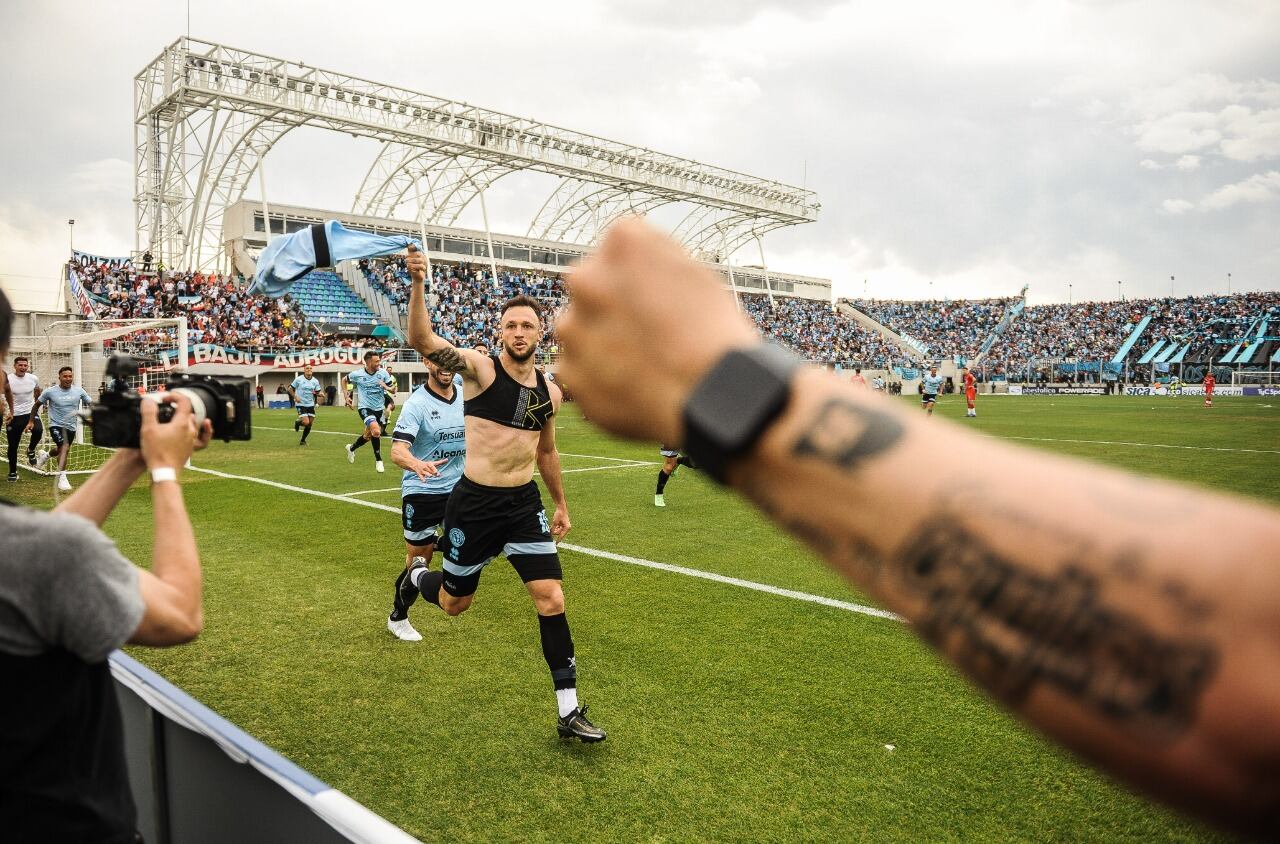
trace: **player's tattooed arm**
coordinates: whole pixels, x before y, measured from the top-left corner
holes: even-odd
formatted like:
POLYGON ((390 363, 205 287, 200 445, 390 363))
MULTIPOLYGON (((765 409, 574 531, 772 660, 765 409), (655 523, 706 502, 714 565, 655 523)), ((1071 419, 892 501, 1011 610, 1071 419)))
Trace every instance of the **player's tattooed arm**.
POLYGON ((459 372, 466 368, 466 362, 459 349, 447 344, 425 355, 426 359, 451 372, 459 372))

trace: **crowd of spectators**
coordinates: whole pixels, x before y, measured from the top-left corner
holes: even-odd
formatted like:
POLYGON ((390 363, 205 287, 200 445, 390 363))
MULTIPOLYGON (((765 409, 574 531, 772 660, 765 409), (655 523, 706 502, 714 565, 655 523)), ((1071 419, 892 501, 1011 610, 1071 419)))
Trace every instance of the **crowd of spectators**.
MULTIPOLYGON (((505 299, 518 295, 528 295, 544 303, 549 310, 560 310, 567 296, 561 277, 530 272, 515 272, 508 270, 499 270, 496 285, 492 280, 492 272, 488 266, 475 266, 465 263, 433 262, 431 290, 437 292, 458 292, 467 287, 478 295, 491 295, 505 299)), ((372 287, 385 295, 402 313, 406 313, 410 287, 410 280, 404 264, 404 256, 396 255, 388 258, 359 260, 359 267, 372 287)))
POLYGON ((189 271, 136 272, 132 266, 80 265, 80 280, 93 299, 97 317, 101 319, 139 319, 188 317, 188 342, 218 344, 248 349, 287 348, 315 345, 321 341, 317 331, 308 324, 300 309, 288 295, 275 299, 246 293, 243 278, 189 271))
POLYGON ((763 334, 778 340, 808 360, 824 363, 837 363, 873 369, 895 366, 915 366, 919 363, 905 355, 899 347, 836 311, 829 302, 791 297, 774 297, 772 303, 766 294, 740 293, 739 297, 745 311, 755 322, 763 334))
POLYGON ((929 356, 957 355, 967 358, 976 356, 984 342, 1017 299, 1010 297, 978 300, 935 300, 913 301, 875 300, 845 300, 851 305, 898 333, 920 342, 929 356))
MULTIPOLYGON (((1109 361, 1144 315, 1153 317, 1137 349, 1147 349, 1157 340, 1210 344, 1220 337, 1238 337, 1258 315, 1271 311, 1280 328, 1280 292, 1027 306, 1000 334, 985 357, 984 375, 1020 379, 1052 360, 1109 361)), ((211 343, 250 349, 305 347, 343 342, 319 335, 288 295, 279 299, 246 295, 244 279, 187 271, 136 272, 129 264, 81 264, 79 271, 101 319, 127 319, 187 316, 191 343, 211 343)), ((460 347, 495 346, 501 302, 518 294, 534 296, 545 305, 548 330, 542 345, 547 361, 558 349, 553 322, 568 298, 561 277, 502 269, 495 282, 488 266, 441 262, 433 264, 432 292, 438 297, 433 317, 438 334, 460 347)), ((821 301, 740 292, 742 307, 762 331, 812 361, 880 369, 922 366, 924 356, 914 356, 821 301)), ((845 300, 882 324, 926 346, 928 358, 959 357, 972 360, 1017 300, 1011 297, 979 300, 933 301, 845 300)), ((358 262, 370 284, 406 312, 409 283, 402 256, 358 262)))

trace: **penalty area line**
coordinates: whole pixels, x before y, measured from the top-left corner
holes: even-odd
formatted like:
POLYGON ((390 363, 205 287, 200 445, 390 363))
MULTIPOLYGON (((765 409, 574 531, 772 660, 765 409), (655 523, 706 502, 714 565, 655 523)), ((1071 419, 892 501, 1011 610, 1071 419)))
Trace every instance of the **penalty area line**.
MULTIPOLYGON (((897 621, 904 621, 897 614, 882 609, 812 594, 691 568, 638 558, 569 543, 559 543, 561 549, 612 561, 686 576, 828 607, 858 614, 897 621)), ((399 508, 351 497, 245 475, 240 475, 193 466, 188 470, 222 478, 260 484, 284 490, 393 513, 400 514, 399 508)))

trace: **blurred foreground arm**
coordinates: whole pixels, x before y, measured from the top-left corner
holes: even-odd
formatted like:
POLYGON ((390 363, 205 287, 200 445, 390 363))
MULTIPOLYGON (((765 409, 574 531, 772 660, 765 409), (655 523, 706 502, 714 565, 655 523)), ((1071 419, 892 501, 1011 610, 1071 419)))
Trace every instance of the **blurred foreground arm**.
MULTIPOLYGON (((786 409, 729 473, 729 483, 857 584, 906 618, 923 637, 1009 707, 1074 750, 1175 805, 1264 836, 1280 834, 1280 513, 1264 506, 1014 447, 923 417, 815 369, 796 374, 786 409)), ((761 342, 714 276, 693 262, 671 241, 634 219, 616 225, 570 281, 572 303, 557 325, 564 349, 562 373, 590 420, 616 434, 674 444, 685 442, 682 407, 699 382, 727 352, 761 342)))

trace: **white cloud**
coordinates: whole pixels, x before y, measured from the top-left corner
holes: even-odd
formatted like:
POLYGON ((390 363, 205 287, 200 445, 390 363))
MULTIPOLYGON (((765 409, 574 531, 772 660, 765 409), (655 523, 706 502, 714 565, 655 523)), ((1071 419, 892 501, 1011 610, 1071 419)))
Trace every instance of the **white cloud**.
POLYGON ((1144 159, 1139 162, 1139 166, 1145 169, 1155 171, 1163 169, 1162 165, 1152 159, 1144 159))
POLYGON ((1219 118, 1213 112, 1177 112, 1140 123, 1135 129, 1138 136, 1137 145, 1142 151, 1180 154, 1211 147, 1223 137, 1217 127, 1219 118))
POLYGON ((1230 159, 1249 162, 1265 159, 1280 158, 1280 107, 1254 112, 1244 106, 1232 106, 1223 110, 1221 117, 1226 132, 1231 136, 1221 142, 1222 153, 1230 159))
POLYGON ((1198 169, 1200 166, 1201 160, 1200 156, 1188 154, 1180 157, 1174 166, 1181 171, 1190 171, 1198 169))
POLYGON ((1280 197, 1280 171, 1271 170, 1266 173, 1256 174, 1240 182, 1224 186, 1200 200, 1200 207, 1211 210, 1222 210, 1240 203, 1252 203, 1265 202, 1280 197))
POLYGON ((1170 215, 1179 215, 1191 210, 1196 207, 1193 203, 1181 198, 1177 199, 1168 199, 1163 202, 1161 207, 1164 212, 1170 215))

